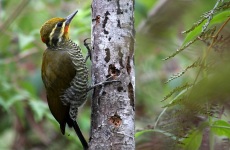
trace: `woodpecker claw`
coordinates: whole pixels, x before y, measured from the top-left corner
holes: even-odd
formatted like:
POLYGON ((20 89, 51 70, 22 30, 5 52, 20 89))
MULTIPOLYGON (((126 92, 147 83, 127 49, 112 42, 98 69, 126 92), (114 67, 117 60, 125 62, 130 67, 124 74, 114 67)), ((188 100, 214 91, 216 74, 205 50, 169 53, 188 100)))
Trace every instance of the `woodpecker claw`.
POLYGON ((89 44, 85 42, 89 39, 92 39, 90 38, 86 38, 84 41, 84 45, 87 44, 89 44))
POLYGON ((121 81, 117 80, 113 80, 109 81, 104 81, 96 84, 88 87, 87 92, 95 88, 96 87, 101 86, 105 86, 103 85, 112 83, 117 82, 121 83, 121 81))
POLYGON ((89 57, 91 61, 91 48, 88 46, 92 43, 87 43, 87 40, 91 38, 86 38, 84 41, 84 46, 87 48, 88 52, 86 57, 84 61, 85 63, 88 59, 89 57))

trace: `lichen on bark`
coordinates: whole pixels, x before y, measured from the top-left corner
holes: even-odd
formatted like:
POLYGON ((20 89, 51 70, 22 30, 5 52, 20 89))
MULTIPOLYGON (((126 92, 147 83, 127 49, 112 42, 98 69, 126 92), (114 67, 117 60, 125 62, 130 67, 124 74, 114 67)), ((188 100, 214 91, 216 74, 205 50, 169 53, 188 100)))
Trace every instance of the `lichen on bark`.
POLYGON ((121 81, 121 83, 115 83, 107 84, 104 86, 95 88, 93 92, 92 99, 91 132, 89 145, 92 150, 96 149, 105 150, 127 150, 125 149, 134 150, 135 148, 134 131, 135 127, 134 120, 135 108, 134 110, 135 94, 135 81, 134 58, 134 39, 135 35, 134 28, 134 0, 94 0, 92 4, 92 55, 92 82, 95 84, 104 81, 108 78, 121 81))

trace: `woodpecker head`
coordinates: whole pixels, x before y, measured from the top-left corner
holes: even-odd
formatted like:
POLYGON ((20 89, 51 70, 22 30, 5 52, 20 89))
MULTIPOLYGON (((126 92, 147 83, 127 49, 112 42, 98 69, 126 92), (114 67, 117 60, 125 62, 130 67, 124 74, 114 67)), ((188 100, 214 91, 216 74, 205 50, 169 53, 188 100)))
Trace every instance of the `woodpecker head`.
POLYGON ((74 17, 78 11, 75 11, 75 12, 69 15, 68 17, 64 18, 53 18, 44 23, 41 28, 40 31, 41 40, 48 46, 54 46, 58 45, 58 43, 62 42, 69 39, 69 33, 68 35, 69 26, 71 22, 71 21, 74 17))

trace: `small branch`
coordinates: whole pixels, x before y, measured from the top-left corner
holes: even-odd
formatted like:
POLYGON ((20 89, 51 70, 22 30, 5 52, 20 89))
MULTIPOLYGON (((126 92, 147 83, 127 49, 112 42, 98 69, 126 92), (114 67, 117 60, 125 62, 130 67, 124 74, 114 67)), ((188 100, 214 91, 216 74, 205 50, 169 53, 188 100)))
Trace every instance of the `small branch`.
POLYGON ((0 62, 0 64, 8 64, 14 62, 16 62, 22 59, 24 59, 24 58, 34 54, 38 52, 38 49, 32 49, 28 51, 25 51, 21 53, 20 54, 13 57, 8 58, 4 59, 0 62))
MULTIPOLYGON (((30 1, 31 0, 23 0, 14 11, 8 18, 0 27, 0 29, 1 33, 4 33, 6 30, 11 24, 11 23, 15 21, 16 19, 21 13, 25 8, 30 1)), ((3 34, 0 34, 0 38, 1 37, 3 34)))
MULTIPOLYGON (((223 29, 229 21, 230 20, 230 16, 222 25, 214 36, 212 41, 207 50, 207 52, 203 59, 201 60, 201 64, 203 64, 209 54, 211 49, 215 43, 216 42, 216 38, 217 38, 219 34, 223 29)), ((203 68, 199 68, 198 72, 195 79, 193 83, 194 86, 195 84, 196 83, 201 72, 201 69, 203 68)), ((188 99, 191 94, 193 90, 193 86, 188 97, 188 99)))

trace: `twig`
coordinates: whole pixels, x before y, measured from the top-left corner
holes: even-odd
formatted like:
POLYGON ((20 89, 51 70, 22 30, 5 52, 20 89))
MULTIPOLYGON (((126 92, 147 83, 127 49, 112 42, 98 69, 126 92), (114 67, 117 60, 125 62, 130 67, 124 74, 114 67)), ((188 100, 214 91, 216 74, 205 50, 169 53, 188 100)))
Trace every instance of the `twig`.
MULTIPOLYGON (((8 18, 0 27, 0 32, 3 33, 5 32, 8 27, 9 27, 11 23, 13 23, 20 14, 24 9, 26 7, 30 0, 23 0, 17 7, 15 10, 8 18)), ((0 38, 2 35, 4 34, 0 34, 0 38)))
MULTIPOLYGON (((219 34, 223 29, 229 21, 230 20, 230 16, 222 25, 217 32, 213 37, 213 39, 211 43, 208 48, 207 52, 203 59, 201 60, 201 64, 203 64, 204 60, 206 60, 207 57, 211 49, 215 43, 216 42, 216 38, 217 38, 219 34)), ((198 72, 194 81, 193 85, 195 85, 195 84, 197 81, 200 74, 202 68, 199 68, 198 72)), ((188 94, 188 99, 191 93, 192 93, 193 87, 192 88, 189 95, 188 94)))
POLYGON ((16 62, 22 59, 31 55, 33 55, 33 54, 38 52, 38 49, 32 49, 28 51, 25 51, 21 53, 20 54, 13 57, 8 58, 4 59, 0 62, 0 64, 8 64, 12 62, 16 62))

